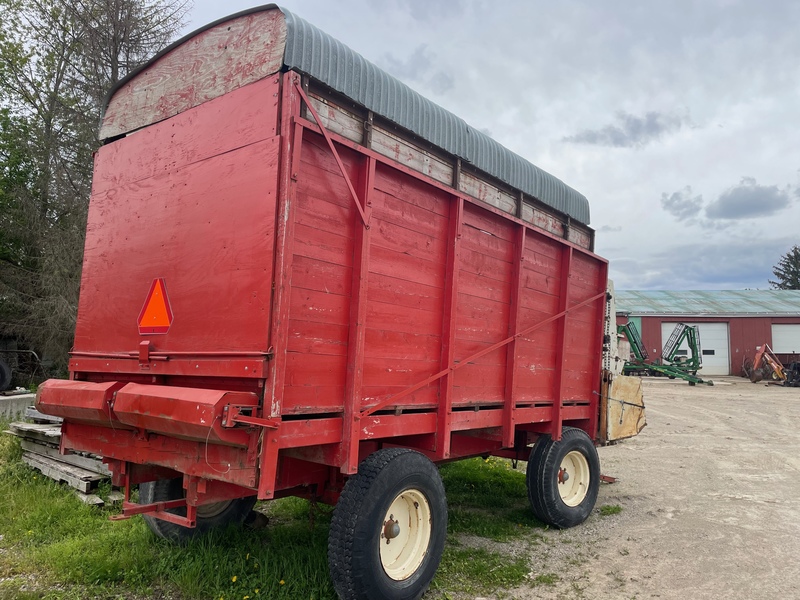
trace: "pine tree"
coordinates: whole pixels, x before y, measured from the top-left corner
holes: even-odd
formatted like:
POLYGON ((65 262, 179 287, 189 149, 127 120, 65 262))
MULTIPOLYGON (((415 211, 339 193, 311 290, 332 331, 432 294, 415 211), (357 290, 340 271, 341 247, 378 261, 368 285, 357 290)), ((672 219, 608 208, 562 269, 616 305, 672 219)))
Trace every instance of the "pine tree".
POLYGON ((800 290, 800 246, 794 245, 787 253, 783 255, 777 264, 773 268, 773 273, 777 279, 776 281, 768 280, 773 289, 786 290, 800 290))

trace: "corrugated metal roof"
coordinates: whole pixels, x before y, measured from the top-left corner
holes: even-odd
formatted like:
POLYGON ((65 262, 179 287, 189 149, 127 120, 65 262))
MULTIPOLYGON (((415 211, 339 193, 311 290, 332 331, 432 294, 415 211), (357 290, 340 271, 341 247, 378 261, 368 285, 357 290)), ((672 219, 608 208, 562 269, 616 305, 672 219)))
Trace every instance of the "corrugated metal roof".
POLYGON ((416 135, 435 146, 468 162, 475 167, 580 222, 588 225, 590 221, 589 203, 585 196, 469 125, 463 120, 419 94, 334 38, 287 10, 273 3, 245 10, 217 20, 194 31, 174 42, 115 84, 109 92, 104 103, 104 111, 115 93, 161 57, 204 31, 233 19, 257 12, 278 9, 284 14, 287 30, 283 66, 307 74, 366 108, 416 135))
POLYGON ((800 290, 744 290, 722 291, 623 291, 617 290, 616 295, 616 310, 634 315, 729 316, 800 316, 800 290))
POLYGON ((416 92, 340 42, 301 18, 282 8, 286 19, 287 33, 284 62, 287 67, 306 73, 361 105, 447 152, 466 160, 475 167, 583 223, 588 224, 590 219, 588 199, 561 181, 506 148, 490 137, 471 127, 464 121, 416 92))

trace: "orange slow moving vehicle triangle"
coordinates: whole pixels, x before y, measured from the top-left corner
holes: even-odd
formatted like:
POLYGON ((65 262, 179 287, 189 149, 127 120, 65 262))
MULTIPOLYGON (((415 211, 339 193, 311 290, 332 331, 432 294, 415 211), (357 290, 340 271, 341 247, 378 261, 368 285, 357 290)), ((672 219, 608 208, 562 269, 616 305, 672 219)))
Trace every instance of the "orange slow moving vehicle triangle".
POLYGON ((166 290, 166 286, 163 278, 157 278, 153 282, 141 312, 138 320, 139 334, 162 334, 167 333, 173 320, 173 316, 166 290))

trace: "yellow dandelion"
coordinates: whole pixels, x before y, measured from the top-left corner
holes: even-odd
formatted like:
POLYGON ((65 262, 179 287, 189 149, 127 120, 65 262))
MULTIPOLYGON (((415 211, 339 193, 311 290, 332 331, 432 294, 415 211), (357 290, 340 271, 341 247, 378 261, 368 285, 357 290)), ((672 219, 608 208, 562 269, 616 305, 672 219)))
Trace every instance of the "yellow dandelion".
POLYGON ((258 594, 260 590, 258 589, 260 588, 256 588, 254 591, 254 593, 258 594))
POLYGON ((246 559, 247 560, 249 560, 250 556, 249 552, 248 554, 247 552, 246 559))
POLYGON ((245 595, 243 598, 243 600, 249 600, 250 598, 250 596, 249 595, 245 595))
POLYGON ((280 580, 279 584, 281 585, 285 585, 285 581, 283 580, 284 579, 280 580))
POLYGON ((231 579, 231 581, 235 583, 237 580, 237 576, 234 575, 231 579))

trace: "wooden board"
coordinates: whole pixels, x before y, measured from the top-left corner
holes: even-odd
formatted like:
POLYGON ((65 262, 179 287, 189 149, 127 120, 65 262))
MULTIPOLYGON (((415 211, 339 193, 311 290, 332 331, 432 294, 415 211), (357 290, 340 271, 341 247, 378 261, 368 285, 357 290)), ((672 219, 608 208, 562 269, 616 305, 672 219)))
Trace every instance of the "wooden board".
POLYGON ((25 409, 25 418, 33 420, 35 422, 41 423, 58 424, 62 423, 63 419, 62 418, 44 414, 35 409, 33 406, 30 406, 25 409))
POLYGON ((639 377, 616 375, 609 388, 608 397, 603 400, 607 402, 607 433, 606 437, 607 441, 612 441, 632 437, 638 434, 646 426, 645 410, 642 389, 642 381, 639 377))
POLYGON ((138 129, 167 118, 279 71, 283 63, 286 35, 284 14, 277 9, 253 13, 221 24, 207 30, 170 51, 119 89, 111 99, 105 113, 100 132, 100 139, 107 139, 138 129))
POLYGON ((10 430, 6 432, 22 438, 40 441, 40 442, 58 445, 61 434, 61 426, 54 424, 36 424, 17 422, 9 423, 10 430))
POLYGON ((105 477, 110 477, 111 473, 106 466, 100 459, 88 457, 78 454, 73 454, 61 455, 56 447, 35 442, 23 438, 20 441, 22 449, 28 452, 52 459, 65 464, 70 465, 84 469, 105 477))
POLYGON ((104 477, 93 472, 74 466, 65 464, 50 458, 28 452, 23 452, 22 459, 28 465, 40 471, 43 475, 60 482, 64 482, 81 492, 88 494, 104 477))

